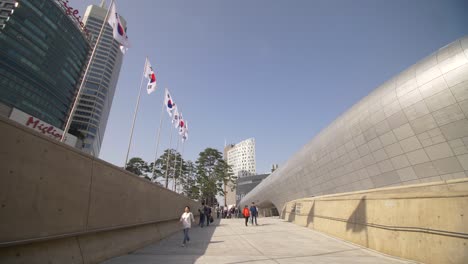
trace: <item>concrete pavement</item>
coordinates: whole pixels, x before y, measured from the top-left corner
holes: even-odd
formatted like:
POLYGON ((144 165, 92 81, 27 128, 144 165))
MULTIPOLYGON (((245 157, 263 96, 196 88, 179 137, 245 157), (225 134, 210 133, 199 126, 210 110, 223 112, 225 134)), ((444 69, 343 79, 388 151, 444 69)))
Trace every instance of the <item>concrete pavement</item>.
POLYGON ((258 218, 259 226, 244 226, 243 219, 222 219, 207 227, 201 228, 197 227, 190 229, 190 236, 191 240, 186 247, 181 247, 183 233, 179 232, 161 241, 126 255, 109 260, 103 263, 110 264, 136 263, 138 264, 161 263, 175 263, 179 264, 192 263, 234 264, 247 263, 265 264, 318 263, 380 263, 384 264, 397 263, 415 263, 389 257, 352 244, 347 243, 312 230, 292 224, 277 218, 258 218))

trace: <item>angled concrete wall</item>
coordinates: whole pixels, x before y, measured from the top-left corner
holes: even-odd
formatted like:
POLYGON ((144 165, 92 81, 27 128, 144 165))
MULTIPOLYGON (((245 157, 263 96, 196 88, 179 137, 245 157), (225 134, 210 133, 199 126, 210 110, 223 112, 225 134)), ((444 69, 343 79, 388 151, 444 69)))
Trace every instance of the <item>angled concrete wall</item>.
POLYGON ((434 263, 457 264, 468 263, 468 227, 466 218, 468 213, 468 179, 458 179, 439 182, 377 189, 294 200, 285 204, 282 213, 285 219, 296 224, 303 226, 391 255, 426 263, 434 263))
POLYGON ((30 129, 0 117, 0 195, 0 263, 7 263, 74 263, 96 263, 110 257, 126 253, 167 236, 181 228, 177 221, 186 205, 197 208, 198 204, 183 196, 149 182, 113 165, 83 153, 52 139, 43 136, 30 129))
POLYGON ((376 89, 329 125, 277 170, 254 189, 240 203, 249 204, 254 200, 261 208, 274 206, 280 210, 286 202, 299 198, 354 191, 390 186, 397 186, 468 177, 468 36, 453 42, 422 60, 376 89))

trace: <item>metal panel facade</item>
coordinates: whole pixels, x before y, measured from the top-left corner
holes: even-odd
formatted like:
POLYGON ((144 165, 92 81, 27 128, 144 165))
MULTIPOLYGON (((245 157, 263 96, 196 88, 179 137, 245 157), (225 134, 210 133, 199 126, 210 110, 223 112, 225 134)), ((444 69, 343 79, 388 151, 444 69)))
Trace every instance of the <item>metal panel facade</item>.
POLYGON ((381 187, 396 186, 467 177, 468 169, 468 36, 449 44, 378 87, 337 119, 314 138, 275 172, 263 181, 242 200, 240 204, 248 204, 253 201, 262 206, 268 206, 272 203, 280 210, 286 202, 295 199, 313 196, 362 190, 381 187))

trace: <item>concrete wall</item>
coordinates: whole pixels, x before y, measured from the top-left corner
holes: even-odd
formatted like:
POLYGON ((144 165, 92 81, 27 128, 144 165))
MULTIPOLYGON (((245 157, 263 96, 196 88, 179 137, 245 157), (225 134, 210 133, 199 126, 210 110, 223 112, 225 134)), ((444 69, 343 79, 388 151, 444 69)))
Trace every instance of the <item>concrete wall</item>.
POLYGON ((110 257, 125 253, 160 239, 180 229, 177 221, 186 205, 197 208, 198 204, 176 193, 163 188, 149 182, 113 165, 76 150, 57 141, 45 137, 30 129, 0 117, 0 263, 48 263, 41 258, 45 257, 53 263, 96 263, 110 257))
POLYGON ((391 255, 427 263, 468 263, 468 178, 400 187, 383 188, 366 191, 323 196, 296 200, 286 203, 282 211, 282 217, 291 222, 391 255))
POLYGON ((407 185, 468 177, 468 37, 463 37, 443 47, 378 87, 335 120, 246 196, 240 204, 250 204, 253 200, 262 208, 273 203, 279 210, 287 202, 299 198, 385 187, 407 185))

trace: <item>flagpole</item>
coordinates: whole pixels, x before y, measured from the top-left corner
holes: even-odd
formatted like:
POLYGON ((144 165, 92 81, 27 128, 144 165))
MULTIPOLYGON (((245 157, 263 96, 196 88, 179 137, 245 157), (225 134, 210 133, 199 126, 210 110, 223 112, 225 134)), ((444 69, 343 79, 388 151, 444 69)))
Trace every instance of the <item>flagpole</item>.
POLYGON ((166 190, 168 187, 168 179, 169 163, 170 155, 172 151, 171 150, 172 141, 173 127, 171 122, 170 127, 171 125, 170 136, 169 150, 166 164, 166 180, 165 184, 166 190))
POLYGON ((154 165, 153 163, 152 177, 152 181, 154 176, 156 166, 156 162, 158 158, 158 152, 160 140, 160 134, 163 120, 164 104, 164 100, 162 106, 161 110, 160 121, 158 132, 155 156, 154 165))
MULTIPOLYGON (((173 189, 175 192, 175 188, 176 174, 176 167, 177 157, 174 153, 174 168, 173 183, 173 189)), ((180 136, 177 141, 176 150, 177 153, 179 145, 180 140, 180 136)))
POLYGON ((134 113, 131 131, 130 138, 128 146, 128 149, 124 165, 124 169, 126 168, 129 154, 130 149, 133 135, 136 118, 139 106, 140 99, 141 95, 143 81, 145 76, 144 75, 144 74, 148 60, 146 56, 143 72, 141 79, 140 87, 137 99, 136 107, 134 113))
MULTIPOLYGON (((101 38, 105 29, 105 25, 107 24, 110 11, 110 8, 108 8, 107 12, 100 31, 89 60, 83 76, 83 79, 78 90, 76 97, 74 102, 68 119, 61 138, 59 141, 64 142, 67 134, 71 125, 72 120, 77 108, 78 102, 80 98, 88 72, 92 63, 93 63, 94 56, 101 38)), ((111 6, 110 4, 111 7, 114 1, 114 0, 111 0, 111 6)))
POLYGON ((180 167, 179 178, 182 174, 182 165, 183 165, 182 161, 182 157, 184 153, 184 145, 185 147, 184 142, 182 142, 182 147, 181 158, 181 162, 180 167))

